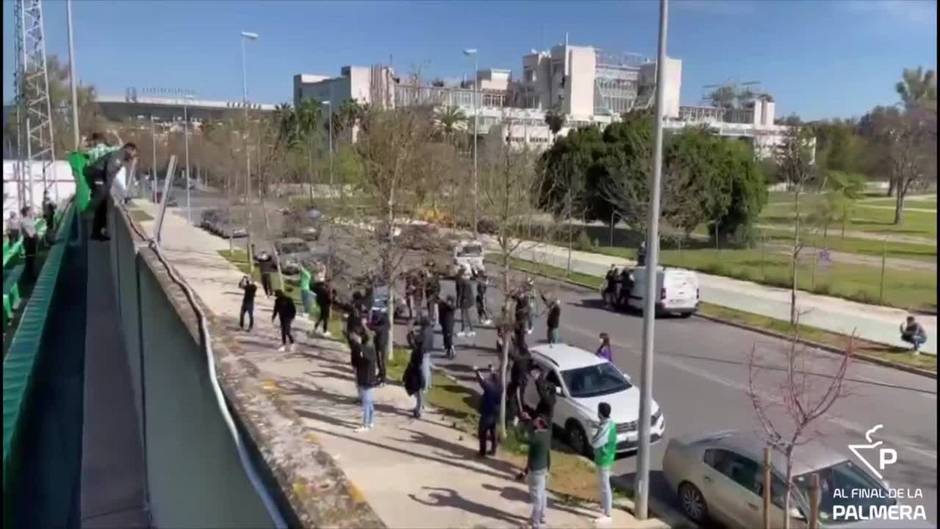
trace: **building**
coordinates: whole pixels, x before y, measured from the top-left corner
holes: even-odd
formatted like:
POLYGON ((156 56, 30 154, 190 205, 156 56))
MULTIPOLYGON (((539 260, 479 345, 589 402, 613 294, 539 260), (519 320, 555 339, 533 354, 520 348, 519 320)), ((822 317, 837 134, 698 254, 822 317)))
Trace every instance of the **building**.
MULTIPOLYGON (((163 123, 182 121, 186 113, 196 125, 206 120, 218 121, 239 117, 244 110, 244 103, 240 101, 228 101, 175 97, 140 96, 135 88, 128 88, 124 96, 99 96, 96 101, 101 116, 109 121, 121 122, 141 117, 149 120, 152 116, 155 121, 163 123)), ((249 108, 254 112, 273 112, 277 105, 267 104, 251 103, 249 108)))
MULTIPOLYGON (((415 106, 458 107, 468 118, 477 115, 479 135, 487 135, 494 126, 501 127, 501 136, 508 142, 540 149, 547 148, 553 137, 545 121, 548 112, 565 116, 565 124, 557 134, 561 137, 573 128, 588 126, 604 126, 620 119, 621 114, 632 110, 653 108, 655 102, 657 63, 636 54, 614 54, 589 46, 570 46, 567 41, 546 51, 533 50, 522 57, 521 79, 513 79, 511 70, 490 68, 478 70, 475 77, 456 86, 442 86, 438 83, 427 84, 415 79, 400 80, 390 66, 378 65, 367 67, 345 66, 338 77, 303 74, 294 75, 294 104, 306 98, 330 103, 335 109, 347 99, 382 108, 415 106)), ((752 142, 759 156, 766 157, 782 142, 787 127, 774 124, 775 104, 770 96, 760 96, 744 108, 729 110, 707 106, 681 106, 682 60, 668 57, 663 65, 665 127, 673 131, 688 126, 706 125, 721 135, 752 142)))

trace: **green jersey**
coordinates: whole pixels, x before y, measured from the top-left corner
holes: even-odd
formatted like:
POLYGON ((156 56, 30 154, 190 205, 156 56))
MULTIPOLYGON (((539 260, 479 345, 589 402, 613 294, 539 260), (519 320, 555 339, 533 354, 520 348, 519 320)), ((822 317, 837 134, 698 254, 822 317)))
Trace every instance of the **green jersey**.
POLYGON ((300 282, 300 289, 303 291, 310 291, 311 273, 304 267, 300 265, 300 275, 301 273, 300 282))

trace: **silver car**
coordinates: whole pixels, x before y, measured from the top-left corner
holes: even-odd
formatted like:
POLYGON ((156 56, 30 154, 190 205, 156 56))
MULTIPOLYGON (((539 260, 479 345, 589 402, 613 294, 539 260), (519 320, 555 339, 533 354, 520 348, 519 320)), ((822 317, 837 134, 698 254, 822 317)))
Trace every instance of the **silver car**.
MULTIPOLYGON (((681 437, 670 440, 663 458, 663 471, 671 489, 677 492, 681 509, 689 518, 698 523, 711 519, 730 527, 750 529, 763 527, 762 502, 764 441, 755 433, 726 431, 710 434, 681 437)), ((817 443, 811 442, 796 448, 792 472, 794 484, 790 515, 792 529, 806 528, 812 475, 819 474, 821 488, 819 520, 821 528, 840 528, 851 529, 901 527, 908 528, 935 526, 916 520, 894 522, 883 519, 865 520, 850 514, 859 507, 867 516, 871 507, 896 505, 897 500, 889 497, 886 485, 873 478, 854 462, 838 452, 817 443), (875 491, 874 498, 853 498, 852 490, 875 491)), ((771 502, 771 524, 773 528, 783 527, 786 467, 784 455, 776 450, 772 455, 771 502)))

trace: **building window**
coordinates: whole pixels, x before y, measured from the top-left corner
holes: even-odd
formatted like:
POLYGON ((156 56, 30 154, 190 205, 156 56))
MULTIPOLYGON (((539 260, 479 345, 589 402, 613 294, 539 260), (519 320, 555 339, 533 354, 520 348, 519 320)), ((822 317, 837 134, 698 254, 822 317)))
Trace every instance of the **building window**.
POLYGON ((535 73, 533 69, 525 69, 524 74, 524 78, 526 82, 534 82, 536 79, 535 73))

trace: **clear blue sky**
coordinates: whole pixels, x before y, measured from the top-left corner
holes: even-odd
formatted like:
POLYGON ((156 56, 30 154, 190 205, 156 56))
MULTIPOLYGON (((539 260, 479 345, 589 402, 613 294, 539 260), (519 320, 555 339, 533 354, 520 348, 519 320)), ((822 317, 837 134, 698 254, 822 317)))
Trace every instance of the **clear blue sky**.
MULTIPOLYGON (((240 99, 242 88, 239 31, 259 32, 260 40, 248 46, 249 94, 253 101, 274 103, 290 101, 292 76, 296 73, 338 74, 341 65, 391 62, 400 73, 419 68, 425 77, 458 78, 473 68, 461 54, 463 47, 478 47, 481 67, 521 68, 521 56, 533 48, 545 48, 562 41, 567 31, 571 43, 656 56, 658 1, 565 2, 561 1, 342 2, 217 0, 213 1, 158 0, 73 0, 79 78, 98 87, 100 93, 123 96, 126 86, 190 88, 206 99, 240 99)), ((937 0, 891 1, 861 0, 756 1, 675 0, 670 4, 669 55, 683 60, 682 99, 687 105, 700 101, 705 83, 758 80, 777 98, 779 114, 796 113, 807 119, 859 116, 874 105, 895 103, 894 85, 904 67, 936 68, 937 0)), ((66 59, 67 43, 64 0, 45 0, 47 51, 66 59)), ((14 37, 12 0, 3 0, 4 101, 11 100, 14 37)))

